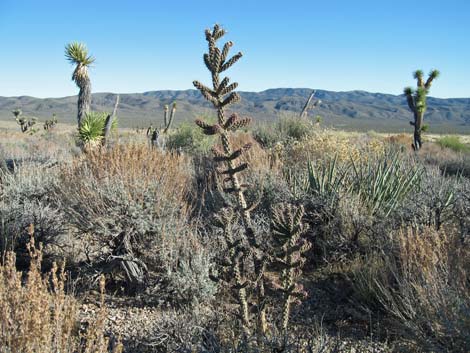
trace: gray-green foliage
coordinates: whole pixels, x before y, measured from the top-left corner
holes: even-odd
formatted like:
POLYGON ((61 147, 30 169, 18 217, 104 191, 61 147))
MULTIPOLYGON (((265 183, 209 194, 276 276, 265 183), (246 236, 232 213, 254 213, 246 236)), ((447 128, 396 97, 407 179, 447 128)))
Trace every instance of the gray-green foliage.
POLYGON ((169 149, 174 150, 179 150, 190 153, 201 153, 203 154, 208 152, 212 146, 213 142, 213 137, 204 135, 200 129, 192 124, 186 123, 182 123, 172 132, 168 134, 166 141, 166 145, 169 149))
POLYGON ((74 172, 79 176, 74 183, 69 183, 65 186, 59 185, 55 193, 61 204, 61 208, 67 216, 67 220, 76 231, 75 235, 86 245, 83 250, 89 260, 91 267, 100 273, 112 274, 116 280, 121 281, 128 292, 153 287, 155 296, 164 301, 178 305, 190 305, 210 300, 216 289, 216 285, 208 277, 209 264, 211 260, 210 254, 199 245, 197 237, 192 233, 193 226, 186 224, 177 197, 167 192, 159 179, 136 180, 131 186, 118 176, 99 178, 86 164, 74 172))
POLYGON ((58 244, 67 227, 62 209, 58 207, 52 196, 54 189, 58 186, 57 170, 53 168, 41 167, 29 165, 24 165, 12 174, 3 174, 1 189, 0 206, 1 229, 0 252, 7 250, 16 250, 23 254, 26 253, 25 245, 29 239, 26 229, 30 224, 34 224, 36 240, 46 246, 52 244, 58 244))

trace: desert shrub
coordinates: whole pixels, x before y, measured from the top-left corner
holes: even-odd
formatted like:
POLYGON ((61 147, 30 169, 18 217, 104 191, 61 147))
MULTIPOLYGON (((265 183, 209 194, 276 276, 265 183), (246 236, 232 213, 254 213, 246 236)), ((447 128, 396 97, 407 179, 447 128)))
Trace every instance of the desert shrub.
POLYGON ((438 139, 436 143, 440 146, 444 148, 448 148, 451 149, 456 152, 470 152, 470 146, 461 141, 460 136, 450 135, 449 136, 445 136, 438 139))
MULTIPOLYGON (((0 343, 1 351, 7 353, 29 353, 42 352, 46 353, 63 352, 75 353, 108 352, 109 341, 104 334, 104 323, 106 315, 106 308, 102 305, 97 317, 90 323, 86 332, 80 331, 78 304, 76 300, 65 292, 66 280, 64 270, 54 265, 50 273, 41 275, 41 249, 36 249, 33 241, 28 248, 32 260, 24 282, 22 272, 20 272, 15 268, 15 253, 7 252, 4 264, 0 264, 0 312, 0 343)), ((113 352, 121 352, 123 347, 119 344, 114 347, 113 352)), ((30 233, 34 233, 31 228, 30 233)))
POLYGON ((282 116, 277 120, 275 124, 258 124, 253 130, 253 136, 264 148, 272 148, 278 143, 284 143, 288 141, 299 141, 309 136, 316 127, 314 123, 309 120, 300 118, 296 116, 282 116))
POLYGON ((411 134, 403 133, 399 133, 401 134, 394 134, 387 137, 386 140, 388 143, 399 146, 402 146, 406 148, 411 149, 411 146, 413 142, 413 138, 411 134))
POLYGON ((456 220, 454 223, 460 234, 461 241, 467 243, 470 238, 470 182, 468 179, 464 179, 457 185, 454 191, 454 201, 452 205, 453 216, 454 216, 456 220))
POLYGON ((277 143, 281 143, 282 137, 279 131, 271 124, 265 123, 263 124, 258 124, 253 130, 253 137, 259 144, 265 148, 270 148, 274 147, 277 143))
MULTIPOLYGON (((125 289, 131 291, 144 288, 149 284, 162 279, 161 275, 165 273, 164 280, 180 282, 182 277, 189 283, 200 281, 210 281, 204 274, 202 267, 207 259, 203 259, 207 254, 198 243, 197 237, 191 234, 192 229, 188 221, 188 204, 186 200, 191 184, 191 173, 189 161, 184 157, 149 149, 144 145, 116 146, 108 151, 95 151, 62 170, 60 187, 57 192, 57 196, 70 222, 77 230, 77 235, 87 247, 85 251, 93 268, 99 273, 106 273, 114 279, 116 284, 123 283, 125 289), (188 259, 189 254, 194 256, 194 260, 188 259)), ((206 286, 202 282, 189 295, 187 289, 181 296, 187 299, 193 296, 197 299, 203 296, 206 286), (198 294, 199 287, 203 291, 198 294)), ((163 286, 171 287, 172 284, 164 283, 163 286)), ((164 296, 163 290, 159 295, 164 296)))
POLYGON ((368 310, 382 310, 389 315, 398 334, 402 335, 416 344, 415 350, 465 352, 470 349, 470 321, 468 315, 470 308, 470 294, 468 279, 468 272, 470 261, 470 249, 451 231, 436 231, 429 227, 421 230, 409 228, 389 238, 388 244, 383 244, 382 251, 370 253, 353 266, 352 284, 355 289, 356 305, 362 306, 368 310))
POLYGON ((287 116, 285 117, 281 117, 277 123, 277 128, 281 135, 284 140, 295 140, 299 141, 309 136, 316 127, 313 122, 307 119, 301 119, 296 116, 291 117, 287 116))
POLYGON ((402 202, 400 207, 394 210, 392 217, 400 220, 404 224, 422 227, 433 227, 436 229, 440 229, 442 225, 449 225, 454 224, 457 220, 454 213, 453 208, 459 193, 458 189, 463 180, 456 177, 448 177, 441 175, 439 169, 434 166, 426 166, 423 170, 419 188, 413 188, 402 202))
POLYGON ((457 152, 449 148, 444 148, 434 143, 426 143, 420 152, 420 159, 427 164, 438 166, 442 174, 449 175, 460 175, 469 178, 470 176, 470 155, 467 153, 463 153, 457 152))
POLYGON ((204 135, 200 129, 190 123, 182 123, 173 131, 168 135, 166 145, 169 149, 174 150, 182 151, 193 154, 202 153, 207 153, 210 149, 214 140, 209 136, 204 135))
POLYGON ((2 221, 2 236, 0 240, 0 252, 15 251, 19 262, 27 260, 26 244, 30 240, 26 228, 31 224, 35 224, 36 233, 36 240, 42 243, 46 248, 45 254, 48 259, 52 253, 48 247, 60 244, 60 237, 66 232, 66 224, 62 210, 58 207, 52 195, 59 182, 57 168, 23 165, 15 173, 4 175, 0 205, 0 217, 2 221))
POLYGON ((275 150, 281 157, 285 164, 294 167, 304 163, 308 160, 314 161, 319 160, 336 158, 338 162, 361 161, 365 161, 369 158, 378 158, 386 153, 387 147, 381 140, 367 137, 362 139, 330 130, 315 130, 306 137, 299 141, 290 142, 283 145, 276 146, 275 150))

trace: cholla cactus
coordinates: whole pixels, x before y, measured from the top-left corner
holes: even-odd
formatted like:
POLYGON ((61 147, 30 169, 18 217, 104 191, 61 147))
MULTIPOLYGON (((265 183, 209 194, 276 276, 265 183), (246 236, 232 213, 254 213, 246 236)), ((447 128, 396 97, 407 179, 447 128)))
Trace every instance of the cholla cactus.
POLYGON ((217 282, 221 281, 232 287, 232 290, 236 291, 236 296, 240 306, 240 314, 244 331, 249 336, 250 318, 246 288, 251 281, 244 275, 243 265, 250 253, 249 248, 244 244, 243 239, 234 237, 235 231, 235 226, 238 222, 238 216, 232 208, 224 208, 216 215, 214 225, 222 229, 225 243, 227 249, 226 254, 219 264, 222 271, 216 275, 211 274, 211 278, 217 282))
POLYGON ((224 191, 235 194, 250 243, 254 244, 254 233, 251 224, 250 209, 247 205, 243 191, 246 185, 242 184, 239 177, 239 173, 247 169, 247 164, 238 162, 239 157, 252 146, 248 144, 234 152, 229 138, 230 132, 243 128, 250 124, 252 118, 242 118, 233 113, 230 117, 226 118, 225 113, 225 109, 230 105, 239 101, 240 97, 238 93, 234 92, 238 85, 237 83, 229 84, 230 78, 226 77, 220 82, 219 74, 228 69, 242 57, 242 52, 236 54, 231 58, 227 60, 228 53, 233 44, 232 42, 227 42, 221 51, 216 45, 216 41, 224 35, 225 31, 216 24, 211 32, 208 28, 205 33, 209 48, 209 53, 204 54, 204 62, 211 73, 213 86, 212 89, 204 85, 198 81, 193 82, 194 86, 198 89, 206 99, 212 103, 217 110, 217 114, 218 120, 216 124, 211 125, 199 119, 195 123, 201 128, 206 135, 219 135, 221 140, 222 148, 217 147, 213 148, 214 158, 216 162, 224 163, 227 169, 221 173, 228 177, 224 181, 230 184, 226 188, 225 186, 224 191))
POLYGON ((432 70, 429 74, 428 80, 424 81, 423 75, 423 71, 419 70, 414 72, 414 77, 417 81, 417 88, 415 91, 412 87, 407 87, 404 89, 404 93, 407 99, 408 106, 414 115, 414 121, 409 123, 414 127, 414 141, 412 146, 415 151, 417 151, 421 148, 422 144, 421 134, 424 127, 423 122, 424 114, 426 110, 426 98, 432 83, 440 74, 438 70, 432 70))
MULTIPOLYGON (((198 81, 193 82, 194 86, 199 90, 206 100, 212 103, 217 112, 217 123, 212 125, 200 119, 196 120, 196 123, 206 135, 216 135, 220 136, 221 146, 213 147, 214 160, 224 165, 224 169, 218 171, 223 177, 223 191, 235 196, 238 213, 243 222, 244 230, 244 238, 240 241, 247 240, 249 250, 239 247, 232 247, 230 251, 234 252, 232 257, 236 280, 235 288, 237 289, 243 327, 246 334, 249 334, 251 327, 246 298, 246 288, 247 284, 242 278, 241 274, 243 258, 249 253, 253 258, 256 278, 260 278, 264 267, 263 263, 258 254, 259 247, 255 237, 250 213, 253 207, 248 205, 243 191, 249 186, 241 181, 240 173, 248 168, 248 164, 239 162, 240 157, 252 146, 248 144, 234 151, 230 139, 230 134, 236 130, 244 128, 250 124, 252 118, 240 117, 237 113, 226 117, 225 109, 240 100, 239 94, 233 91, 238 87, 237 83, 230 83, 228 76, 220 80, 220 74, 228 69, 242 57, 242 52, 237 53, 229 59, 228 55, 233 43, 229 41, 220 49, 216 46, 216 42, 225 35, 225 31, 216 24, 212 30, 207 29, 205 33, 209 51, 203 56, 205 64, 211 74, 212 82, 212 88, 206 86, 198 81)), ((264 331, 266 327, 265 312, 260 311, 259 316, 261 330, 264 331)), ((264 297, 264 285, 259 279, 256 283, 259 296, 264 297)))
POLYGON ((304 214, 304 210, 302 206, 296 208, 291 205, 282 204, 273 211, 272 230, 272 250, 273 254, 271 264, 281 268, 280 284, 275 287, 282 292, 284 300, 282 314, 282 328, 285 332, 288 327, 291 303, 295 300, 299 300, 305 297, 306 293, 297 281, 302 272, 302 268, 305 262, 304 254, 312 245, 301 236, 306 232, 306 228, 302 223, 302 218, 304 214))

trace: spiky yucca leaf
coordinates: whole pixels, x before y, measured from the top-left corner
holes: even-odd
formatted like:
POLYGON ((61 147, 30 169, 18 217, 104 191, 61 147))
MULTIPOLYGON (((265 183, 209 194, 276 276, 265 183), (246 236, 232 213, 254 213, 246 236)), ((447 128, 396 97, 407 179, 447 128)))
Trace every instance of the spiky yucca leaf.
MULTIPOLYGON (((103 137, 106 119, 109 114, 107 113, 94 112, 90 112, 85 114, 85 119, 83 120, 79 129, 79 138, 84 144, 92 142, 96 142, 101 141, 103 137)), ((114 118, 111 128, 114 129, 117 127, 117 120, 114 118)))
POLYGON ((88 50, 85 44, 77 42, 73 42, 66 45, 65 50, 65 54, 66 58, 70 63, 75 64, 80 64, 84 66, 90 66, 96 59, 88 54, 88 50))

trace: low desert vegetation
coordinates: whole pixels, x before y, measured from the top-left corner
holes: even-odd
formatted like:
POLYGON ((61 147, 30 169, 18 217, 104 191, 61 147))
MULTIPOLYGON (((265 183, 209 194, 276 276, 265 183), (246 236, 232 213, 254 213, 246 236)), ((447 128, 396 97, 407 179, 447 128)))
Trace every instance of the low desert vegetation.
POLYGON ((87 68, 94 60, 83 45, 74 42, 66 48, 66 57, 76 66, 73 77, 79 88, 78 130, 48 129, 33 135, 0 132, 0 352, 197 352, 202 353, 231 352, 470 352, 470 188, 468 155, 461 141, 447 138, 423 144, 423 103, 435 73, 424 84, 421 71, 415 73, 419 89, 405 98, 415 109, 415 133, 385 136, 374 133, 348 133, 324 128, 306 116, 286 116, 267 126, 236 113, 237 84, 223 74, 242 57, 241 51, 230 57, 231 41, 218 45, 226 32, 218 25, 204 33, 209 50, 204 56, 211 84, 193 83, 213 108, 213 114, 172 128, 177 105, 167 106, 145 134, 115 129, 110 135, 118 104, 112 114, 91 112, 87 96, 91 88, 87 68))

